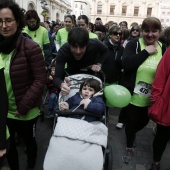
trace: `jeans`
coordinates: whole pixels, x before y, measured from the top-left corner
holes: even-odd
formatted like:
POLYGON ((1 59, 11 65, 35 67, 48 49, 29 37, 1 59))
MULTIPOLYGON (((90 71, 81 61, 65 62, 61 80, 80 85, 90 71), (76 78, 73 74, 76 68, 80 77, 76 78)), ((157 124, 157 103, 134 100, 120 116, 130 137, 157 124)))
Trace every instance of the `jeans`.
POLYGON ((50 94, 49 103, 49 107, 48 105, 49 109, 56 109, 57 105, 58 94, 54 93, 52 93, 50 94))

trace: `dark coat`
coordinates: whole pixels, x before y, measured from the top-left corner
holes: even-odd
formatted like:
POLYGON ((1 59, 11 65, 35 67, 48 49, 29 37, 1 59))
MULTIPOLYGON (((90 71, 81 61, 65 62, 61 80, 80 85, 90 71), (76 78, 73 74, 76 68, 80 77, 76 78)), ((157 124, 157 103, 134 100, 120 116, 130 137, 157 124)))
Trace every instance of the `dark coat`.
POLYGON ((121 60, 122 58, 124 47, 120 46, 120 43, 116 44, 114 44, 114 45, 109 42, 109 38, 107 38, 104 42, 104 43, 108 48, 107 56, 103 63, 102 68, 103 72, 105 73, 106 79, 106 83, 112 84, 111 83, 119 82, 121 76, 122 62, 121 60))
POLYGON ((17 40, 15 49, 13 55, 11 59, 10 70, 11 83, 15 98, 18 112, 23 115, 27 114, 27 112, 31 109, 35 107, 40 106, 43 90, 46 83, 46 74, 45 63, 43 58, 42 51, 38 44, 20 34, 17 40))
MULTIPOLYGON (((104 114, 105 109, 105 105, 103 100, 101 96, 97 96, 90 98, 91 102, 90 102, 85 110, 86 111, 97 114, 102 115, 104 114)), ((69 109, 75 109, 80 103, 83 99, 80 95, 80 94, 78 91, 77 93, 66 101, 69 105, 69 109)), ((97 118, 92 116, 86 116, 84 120, 88 121, 89 122, 97 120, 97 118)), ((72 117, 81 119, 82 115, 74 115, 76 116, 72 116, 72 117)), ((80 109, 84 110, 84 106, 83 105, 78 108, 79 109, 80 109)))
POLYGON ((5 149, 6 147, 6 124, 8 109, 8 99, 6 87, 4 72, 4 68, 0 69, 0 107, 1 105, 0 110, 0 150, 5 149))
MULTIPOLYGON (((56 64, 55 68, 56 68, 55 72, 55 76, 54 81, 56 87, 60 89, 60 86, 64 79, 65 75, 65 64, 67 63, 67 71, 69 75, 77 74, 82 72, 81 69, 85 67, 90 66, 98 63, 102 64, 106 57, 108 48, 100 41, 96 39, 90 39, 88 44, 86 48, 86 51, 82 58, 80 60, 76 60, 73 55, 71 51, 70 52, 70 47, 68 43, 64 44, 59 50, 57 54, 56 60, 56 64)), ((89 74, 94 74, 94 72, 90 71, 92 72, 86 72, 89 74)))

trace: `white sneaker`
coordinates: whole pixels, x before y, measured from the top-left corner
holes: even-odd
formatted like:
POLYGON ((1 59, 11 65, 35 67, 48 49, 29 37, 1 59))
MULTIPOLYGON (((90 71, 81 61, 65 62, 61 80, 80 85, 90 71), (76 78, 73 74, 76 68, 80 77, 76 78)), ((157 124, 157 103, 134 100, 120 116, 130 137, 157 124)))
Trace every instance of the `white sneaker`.
POLYGON ((124 123, 117 123, 116 128, 121 129, 122 129, 124 125, 122 124, 124 123))

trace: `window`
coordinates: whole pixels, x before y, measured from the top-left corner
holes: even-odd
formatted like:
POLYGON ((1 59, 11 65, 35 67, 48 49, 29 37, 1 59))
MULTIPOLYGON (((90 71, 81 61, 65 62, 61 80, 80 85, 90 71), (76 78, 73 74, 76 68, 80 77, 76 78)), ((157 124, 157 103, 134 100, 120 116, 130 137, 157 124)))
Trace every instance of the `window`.
POLYGON ((164 22, 164 19, 161 19, 161 22, 164 22))
POLYGON ((83 5, 82 4, 80 9, 82 10, 83 9, 83 5))
POLYGON ((151 17, 152 12, 152 8, 148 7, 150 8, 147 8, 147 17, 151 17))
POLYGON ((166 14, 164 13, 166 12, 162 12, 162 15, 166 14))
POLYGON ((122 6, 122 15, 126 15, 127 10, 127 6, 122 6))
POLYGON ((139 7, 134 7, 134 16, 138 16, 139 11, 139 7))
POLYGON ((98 4, 97 7, 97 14, 102 14, 102 4, 98 4))
POLYGON ((114 15, 115 5, 111 5, 110 8, 110 15, 114 15))
POLYGON ((166 22, 169 22, 169 19, 166 19, 166 22))
POLYGON ((170 15, 170 12, 166 13, 169 15, 170 15))

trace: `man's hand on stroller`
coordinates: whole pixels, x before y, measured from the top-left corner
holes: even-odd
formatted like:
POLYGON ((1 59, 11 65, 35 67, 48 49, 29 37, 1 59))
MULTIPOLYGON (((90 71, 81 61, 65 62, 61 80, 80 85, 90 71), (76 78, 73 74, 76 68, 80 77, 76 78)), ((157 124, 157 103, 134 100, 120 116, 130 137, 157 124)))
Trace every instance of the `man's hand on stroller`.
POLYGON ((96 64, 89 66, 91 69, 92 70, 95 72, 100 72, 101 70, 101 64, 96 64))
POLYGON ((60 103, 59 104, 59 110, 68 110, 69 108, 69 106, 67 102, 62 102, 60 103))
POLYGON ((68 78, 66 76, 64 82, 65 83, 62 83, 60 87, 61 89, 61 94, 65 96, 69 94, 70 90, 70 86, 69 88, 70 84, 70 82, 68 78))

